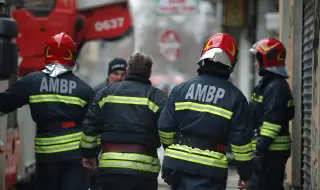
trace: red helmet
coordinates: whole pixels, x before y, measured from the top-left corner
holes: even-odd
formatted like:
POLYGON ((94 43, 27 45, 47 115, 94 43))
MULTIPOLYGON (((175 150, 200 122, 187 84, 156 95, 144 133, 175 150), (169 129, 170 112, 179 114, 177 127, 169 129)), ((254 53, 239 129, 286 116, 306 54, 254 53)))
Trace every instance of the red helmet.
POLYGON ((235 40, 229 35, 225 33, 217 33, 210 37, 206 42, 203 48, 201 55, 201 57, 198 63, 199 65, 204 60, 209 59, 215 62, 220 63, 229 67, 232 68, 236 65, 238 51, 237 46, 235 40))
POLYGON ((250 50, 251 53, 255 54, 260 67, 260 72, 264 69, 269 71, 270 72, 281 75, 288 78, 288 74, 285 67, 286 50, 284 46, 279 40, 271 38, 266 38, 256 42, 250 50))
POLYGON ((55 35, 49 39, 45 46, 45 53, 44 51, 45 57, 45 64, 56 63, 57 63, 68 66, 73 67, 75 63, 76 55, 75 44, 72 38, 63 32, 55 35))

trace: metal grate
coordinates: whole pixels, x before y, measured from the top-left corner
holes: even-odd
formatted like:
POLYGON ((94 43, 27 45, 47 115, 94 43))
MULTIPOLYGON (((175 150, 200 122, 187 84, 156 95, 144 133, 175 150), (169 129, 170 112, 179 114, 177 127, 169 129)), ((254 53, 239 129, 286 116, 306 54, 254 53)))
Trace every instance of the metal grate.
POLYGON ((311 190, 311 131, 312 103, 312 61, 313 39, 313 31, 314 9, 313 0, 303 0, 303 25, 302 42, 303 40, 302 49, 302 190, 311 190))

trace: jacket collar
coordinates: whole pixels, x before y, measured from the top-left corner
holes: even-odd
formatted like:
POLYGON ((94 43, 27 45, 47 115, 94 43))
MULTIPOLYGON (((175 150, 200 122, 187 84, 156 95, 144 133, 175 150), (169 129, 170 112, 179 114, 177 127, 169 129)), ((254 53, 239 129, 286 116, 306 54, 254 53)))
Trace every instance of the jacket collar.
POLYGON ((143 76, 135 74, 128 74, 130 75, 126 76, 125 80, 130 81, 137 81, 145 84, 152 85, 151 81, 147 78, 143 76))

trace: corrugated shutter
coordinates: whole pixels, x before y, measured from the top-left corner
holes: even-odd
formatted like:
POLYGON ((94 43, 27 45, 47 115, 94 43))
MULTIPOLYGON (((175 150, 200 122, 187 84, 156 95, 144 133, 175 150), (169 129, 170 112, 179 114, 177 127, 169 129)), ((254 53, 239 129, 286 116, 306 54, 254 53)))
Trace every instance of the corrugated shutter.
POLYGON ((314 13, 314 5, 313 0, 303 0, 303 31, 302 42, 303 40, 302 49, 302 69, 303 67, 302 74, 302 184, 304 190, 311 190, 311 131, 312 103, 312 59, 313 41, 314 13))

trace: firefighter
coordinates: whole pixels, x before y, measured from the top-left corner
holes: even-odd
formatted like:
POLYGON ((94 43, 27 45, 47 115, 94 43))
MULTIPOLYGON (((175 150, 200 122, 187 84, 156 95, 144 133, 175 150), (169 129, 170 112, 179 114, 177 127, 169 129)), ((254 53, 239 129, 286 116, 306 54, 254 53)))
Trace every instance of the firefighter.
POLYGON ((111 61, 108 66, 108 77, 106 81, 100 84, 94 88, 95 94, 104 87, 109 84, 111 84, 115 82, 123 81, 125 77, 126 72, 127 64, 126 60, 120 58, 116 58, 111 61))
POLYGON ((252 147, 251 142, 252 129, 248 122, 250 110, 247 100, 240 90, 235 87, 228 79, 236 64, 238 51, 236 44, 233 38, 227 34, 223 33, 219 33, 210 37, 205 43, 199 62, 198 76, 174 87, 160 116, 158 125, 160 138, 165 150, 165 155, 162 168, 162 178, 170 185, 173 190, 191 190, 196 189, 225 190, 227 181, 228 163, 224 146, 230 142, 241 180, 245 182, 244 187, 248 184, 251 174, 252 147))
POLYGON ((254 166, 254 170, 251 182, 250 189, 269 190, 282 190, 284 189, 283 185, 286 162, 290 156, 291 148, 291 140, 289 130, 289 121, 293 119, 294 115, 294 102, 291 90, 286 80, 289 77, 286 71, 285 66, 286 51, 284 46, 279 40, 268 38, 257 42, 250 50, 255 56, 256 60, 255 65, 259 73, 262 78, 259 83, 254 89, 252 99, 250 104, 251 112, 251 118, 254 122, 254 132, 255 130, 253 141, 254 155, 253 160, 254 166))
POLYGON ((102 153, 98 167, 99 183, 102 189, 113 190, 129 190, 134 189, 153 190, 157 190, 157 179, 160 169, 160 163, 157 154, 157 148, 161 146, 157 126, 157 121, 166 100, 165 94, 160 90, 151 85, 150 78, 153 61, 151 57, 143 53, 135 53, 129 57, 128 64, 128 75, 124 81, 111 84, 98 92, 86 116, 83 124, 84 128, 81 138, 80 146, 82 151, 83 159, 83 166, 93 168, 96 166, 95 159, 95 148, 97 145, 97 136, 101 134, 102 153))
POLYGON ((72 69, 75 65, 76 53, 74 40, 63 32, 50 38, 45 45, 44 51, 45 57, 45 68, 40 72, 34 72, 22 78, 7 90, 0 94, 0 110, 3 115, 23 106, 29 104, 32 117, 37 125, 37 134, 35 140, 36 166, 36 190, 83 190, 88 189, 85 183, 87 178, 87 169, 82 167, 81 158, 79 147, 81 132, 81 125, 93 94, 92 88, 82 80, 72 73, 72 69))
MULTIPOLYGON (((111 61, 108 66, 108 76, 107 80, 93 88, 95 94, 106 86, 115 82, 119 82, 124 80, 126 73, 127 64, 126 60, 120 58, 116 58, 111 61)), ((90 189, 93 190, 99 190, 98 185, 97 177, 97 173, 96 170, 93 170, 91 174, 90 181, 90 189)), ((98 165, 98 161, 100 154, 101 156, 101 151, 100 136, 97 140, 98 145, 96 148, 96 160, 98 165)))

